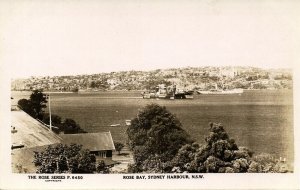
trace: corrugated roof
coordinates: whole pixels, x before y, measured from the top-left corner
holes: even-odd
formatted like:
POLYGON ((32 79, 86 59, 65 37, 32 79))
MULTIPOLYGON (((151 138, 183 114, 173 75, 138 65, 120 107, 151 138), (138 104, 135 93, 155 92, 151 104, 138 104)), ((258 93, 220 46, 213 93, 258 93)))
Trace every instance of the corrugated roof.
POLYGON ((24 145, 24 148, 30 148, 32 147, 48 145, 56 143, 60 143, 61 139, 58 135, 51 131, 26 113, 22 111, 11 111, 12 121, 12 127, 16 127, 13 133, 11 133, 12 145, 20 145, 20 144, 24 145))
POLYGON ((103 132, 99 133, 89 133, 69 134, 64 134, 59 136, 63 138, 62 143, 64 144, 82 144, 84 149, 89 149, 90 151, 109 150, 115 150, 115 149, 112 137, 110 132, 103 132))

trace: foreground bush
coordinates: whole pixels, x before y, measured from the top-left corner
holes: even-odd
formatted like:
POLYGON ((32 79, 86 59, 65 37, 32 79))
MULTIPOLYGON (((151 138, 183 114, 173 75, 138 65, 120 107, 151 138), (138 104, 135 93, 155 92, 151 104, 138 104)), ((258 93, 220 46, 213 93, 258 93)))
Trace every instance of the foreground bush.
POLYGON ((171 170, 174 172, 181 172, 204 173, 230 173, 247 172, 252 154, 248 149, 237 146, 234 140, 230 138, 226 132, 221 124, 211 123, 210 126, 210 133, 205 140, 207 142, 203 145, 194 144, 190 145, 189 144, 182 147, 172 161, 174 168, 171 170))
POLYGON ((284 173, 288 172, 288 169, 287 164, 284 163, 277 159, 274 159, 274 157, 268 154, 263 153, 256 156, 254 156, 249 167, 248 172, 251 173, 284 173))
POLYGON ((60 144, 53 146, 48 146, 44 151, 40 152, 34 152, 34 158, 33 162, 37 168, 37 173, 96 173, 94 172, 103 173, 108 173, 108 169, 102 161, 97 166, 95 156, 88 151, 90 150, 82 150, 82 146, 73 144, 69 146, 67 145, 60 144))

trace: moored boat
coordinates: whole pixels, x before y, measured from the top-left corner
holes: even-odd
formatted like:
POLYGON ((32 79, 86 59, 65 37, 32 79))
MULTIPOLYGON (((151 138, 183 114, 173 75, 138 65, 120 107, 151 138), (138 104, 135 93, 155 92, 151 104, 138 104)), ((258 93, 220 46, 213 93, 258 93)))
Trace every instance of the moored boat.
POLYGON ((199 94, 241 94, 243 93, 243 89, 237 89, 227 90, 223 90, 211 89, 213 90, 204 91, 200 90, 196 92, 199 94))
POLYGON ((206 90, 198 90, 197 93, 200 94, 214 94, 218 95, 218 94, 222 95, 225 94, 223 95, 228 94, 241 94, 243 93, 243 89, 219 89, 217 84, 215 84, 215 88, 214 89, 206 90))
POLYGON ((150 91, 142 92, 141 94, 144 99, 156 98, 159 99, 193 99, 193 95, 194 91, 190 90, 189 91, 177 89, 175 84, 167 87, 163 84, 160 85, 158 85, 154 91, 150 91))

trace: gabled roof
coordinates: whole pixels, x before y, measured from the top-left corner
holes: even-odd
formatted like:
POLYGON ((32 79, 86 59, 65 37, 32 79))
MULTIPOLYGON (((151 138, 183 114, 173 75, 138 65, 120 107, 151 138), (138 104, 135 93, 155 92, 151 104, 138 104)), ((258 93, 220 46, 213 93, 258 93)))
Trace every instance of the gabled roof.
POLYGON ((110 132, 101 132, 99 133, 88 133, 70 134, 66 134, 60 135, 63 144, 82 144, 84 149, 88 149, 91 151, 110 150, 115 150, 115 149, 112 137, 110 132))

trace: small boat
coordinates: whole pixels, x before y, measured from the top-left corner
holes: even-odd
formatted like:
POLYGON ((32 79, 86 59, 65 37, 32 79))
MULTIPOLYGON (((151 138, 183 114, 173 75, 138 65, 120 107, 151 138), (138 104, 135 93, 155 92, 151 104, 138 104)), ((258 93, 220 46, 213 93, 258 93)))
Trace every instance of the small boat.
POLYGON ((110 127, 117 127, 121 125, 119 124, 114 124, 110 125, 110 127))
POLYGON ((25 145, 21 143, 19 144, 13 144, 11 147, 12 151, 14 149, 19 149, 25 147, 25 145))
POLYGON ((126 126, 130 126, 131 124, 131 120, 125 120, 125 122, 126 126))

